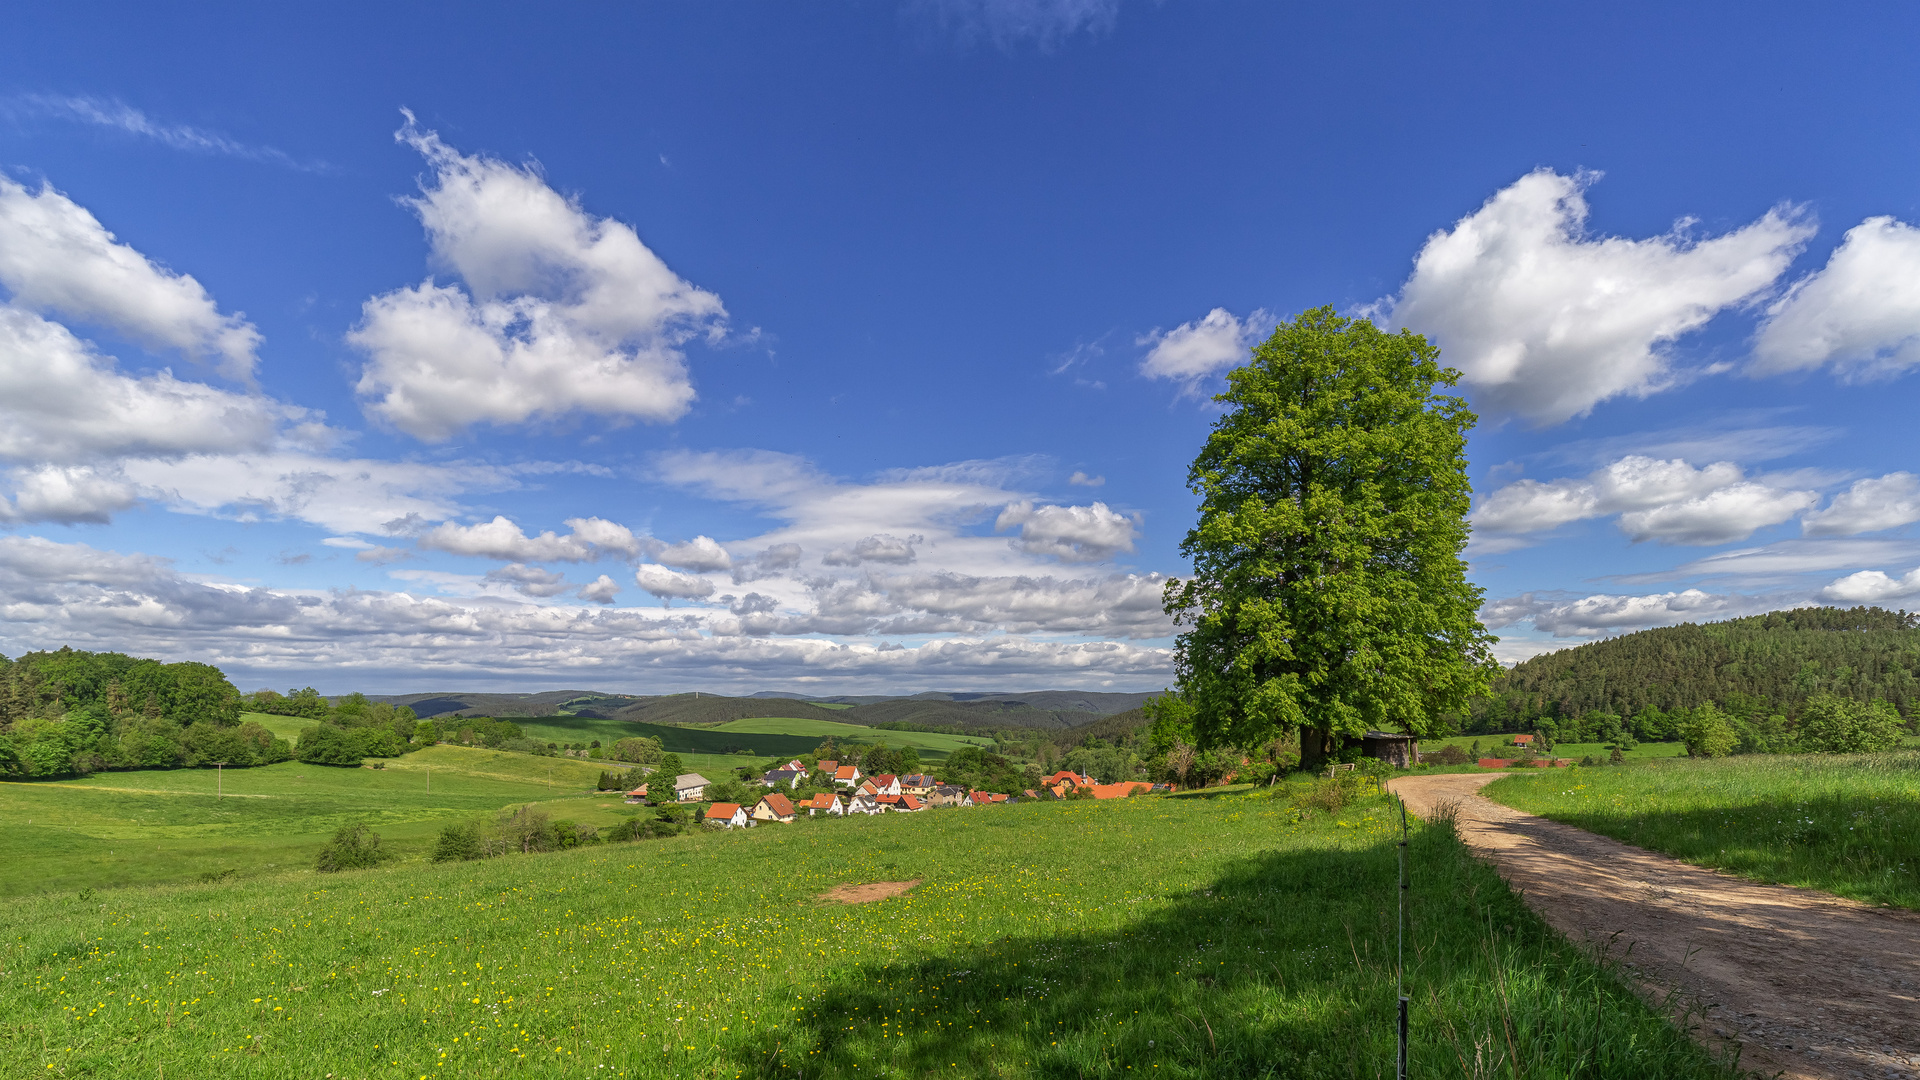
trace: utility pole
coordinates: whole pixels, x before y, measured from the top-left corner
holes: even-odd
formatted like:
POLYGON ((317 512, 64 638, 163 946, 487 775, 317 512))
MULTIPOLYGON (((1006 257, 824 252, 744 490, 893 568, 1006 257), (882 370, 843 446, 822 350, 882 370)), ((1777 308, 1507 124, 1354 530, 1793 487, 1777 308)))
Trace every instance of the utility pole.
POLYGON ((223 767, 227 762, 221 761, 216 763, 217 791, 217 798, 223 798, 223 767))

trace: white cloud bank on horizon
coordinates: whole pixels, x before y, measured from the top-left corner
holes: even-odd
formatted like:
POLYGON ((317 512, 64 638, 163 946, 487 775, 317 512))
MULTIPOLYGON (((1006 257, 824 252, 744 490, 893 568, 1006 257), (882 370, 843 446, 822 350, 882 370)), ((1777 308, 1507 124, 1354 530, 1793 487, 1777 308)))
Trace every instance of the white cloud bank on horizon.
POLYGON ((1726 235, 1701 239, 1688 235, 1684 219, 1667 235, 1640 240, 1588 235, 1585 190, 1599 174, 1565 176, 1543 167, 1495 194, 1478 210, 1429 238, 1384 321, 1389 328, 1411 327, 1442 346, 1443 362, 1463 372, 1463 384, 1480 407, 1547 426, 1585 415, 1598 404, 1619 397, 1645 397, 1679 381, 1668 346, 1723 311, 1757 298, 1778 279, 1814 232, 1814 226, 1792 209, 1780 208, 1726 235))
POLYGON ((697 335, 717 339, 725 332, 726 312, 719 298, 682 280, 621 221, 593 217, 547 184, 537 169, 452 150, 435 133, 419 131, 411 116, 395 137, 422 154, 434 172, 419 197, 407 200, 427 231, 433 263, 458 277, 462 285, 420 284, 371 298, 348 340, 369 357, 356 388, 368 414, 426 442, 444 442, 477 423, 511 426, 587 414, 613 420, 674 421, 686 413, 695 397, 680 346, 697 335))
POLYGON ((670 689, 794 684, 861 689, 929 688, 1019 678, 1070 687, 1143 687, 1163 682, 1172 665, 1169 649, 1112 641, 1060 641, 999 633, 944 638, 909 647, 886 641, 840 641, 750 633, 731 614, 561 607, 488 596, 461 599, 364 590, 290 591, 193 580, 173 571, 167 560, 32 537, 0 536, 0 650, 14 655, 53 642, 174 659, 194 659, 219 665, 240 680, 303 678, 318 671, 357 681, 434 671, 437 677, 578 683, 585 681, 670 689))

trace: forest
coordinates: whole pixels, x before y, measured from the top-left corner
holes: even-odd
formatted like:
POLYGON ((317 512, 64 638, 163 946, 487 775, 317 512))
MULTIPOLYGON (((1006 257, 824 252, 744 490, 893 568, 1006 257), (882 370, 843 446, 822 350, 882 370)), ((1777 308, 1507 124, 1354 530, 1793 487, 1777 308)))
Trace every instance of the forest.
POLYGON ((1535 657, 1508 670, 1460 721, 1460 729, 1468 734, 1556 730, 1561 741, 1594 741, 1586 736, 1614 737, 1605 728, 1623 729, 1642 740, 1673 738, 1678 722, 1671 718, 1710 704, 1751 723, 1777 718, 1790 727, 1810 701, 1830 696, 1862 702, 1884 701, 1909 721, 1920 704, 1920 616, 1873 607, 1849 608, 1802 608, 1719 622, 1650 629, 1535 657))

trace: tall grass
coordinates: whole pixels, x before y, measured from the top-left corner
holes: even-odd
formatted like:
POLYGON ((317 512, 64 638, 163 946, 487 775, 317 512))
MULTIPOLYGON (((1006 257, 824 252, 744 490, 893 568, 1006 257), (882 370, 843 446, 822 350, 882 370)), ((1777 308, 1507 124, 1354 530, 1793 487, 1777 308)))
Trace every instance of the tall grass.
MULTIPOLYGON (((1325 812, 1261 795, 1052 803, 796 825, 487 861, 15 900, 0 913, 0 1072, 7 1075, 252 1077, 601 1076, 1383 1077, 1392 1075, 1396 816, 1378 795, 1325 812), (913 879, 917 889, 882 903, 843 907, 817 898, 839 882, 913 879)), ((1407 982, 1414 996, 1414 1075, 1422 1077, 1715 1077, 1731 1075, 1627 991, 1600 962, 1554 935, 1442 824, 1416 831, 1407 982)))
POLYGON ((1902 751, 1888 754, 1841 756, 1743 756, 1710 760, 1691 759, 1501 779, 1484 790, 1487 795, 1509 805, 1696 863, 1761 881, 1816 888, 1866 902, 1920 909, 1920 753, 1902 751))

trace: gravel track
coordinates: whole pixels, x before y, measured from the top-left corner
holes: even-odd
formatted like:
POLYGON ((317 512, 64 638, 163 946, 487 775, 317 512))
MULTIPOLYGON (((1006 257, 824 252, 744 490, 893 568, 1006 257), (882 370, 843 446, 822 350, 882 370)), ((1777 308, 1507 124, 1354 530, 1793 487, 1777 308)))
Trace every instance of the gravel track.
POLYGON ((1573 940, 1599 944, 1626 962, 1647 996, 1659 1006, 1692 999, 1705 1007, 1694 1034, 1715 1048, 1739 1047, 1742 1069, 1792 1078, 1920 1078, 1920 913, 1878 908, 1811 890, 1749 882, 1491 802, 1478 791, 1501 774, 1456 774, 1399 778, 1389 784, 1423 818, 1447 803, 1457 804, 1460 837, 1494 866, 1549 923, 1573 940))

